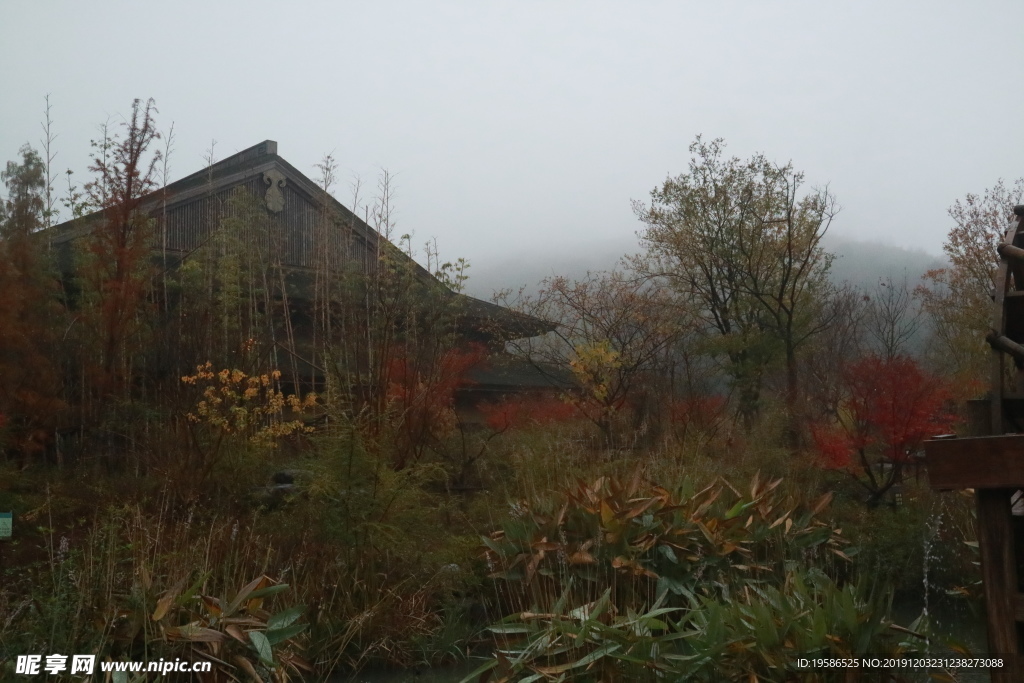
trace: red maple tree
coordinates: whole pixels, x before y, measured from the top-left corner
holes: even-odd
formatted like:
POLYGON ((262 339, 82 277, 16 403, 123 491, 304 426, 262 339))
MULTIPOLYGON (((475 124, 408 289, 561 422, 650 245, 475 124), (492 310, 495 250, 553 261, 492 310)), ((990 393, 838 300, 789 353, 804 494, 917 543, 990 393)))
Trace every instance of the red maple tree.
POLYGON ((393 468, 400 470, 419 461, 427 449, 452 432, 458 419, 454 409, 456 389, 471 383, 466 373, 486 360, 487 349, 479 345, 470 345, 464 348, 452 348, 427 361, 409 356, 396 349, 392 354, 387 373, 388 381, 387 399, 395 419, 397 447, 393 468))
POLYGON ((947 382, 924 371, 916 361, 903 355, 887 359, 871 355, 849 365, 842 374, 846 396, 838 425, 813 425, 811 434, 824 466, 849 472, 868 490, 868 503, 875 506, 895 484, 902 481, 904 469, 927 438, 952 431, 957 420, 947 408, 953 397, 952 387, 947 382))

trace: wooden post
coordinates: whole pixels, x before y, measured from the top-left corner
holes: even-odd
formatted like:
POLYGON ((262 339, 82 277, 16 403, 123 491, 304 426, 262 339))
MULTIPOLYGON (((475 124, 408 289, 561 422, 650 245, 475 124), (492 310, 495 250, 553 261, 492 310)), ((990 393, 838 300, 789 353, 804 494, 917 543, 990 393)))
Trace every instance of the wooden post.
POLYGON ((981 567, 986 600, 987 624, 989 652, 994 656, 999 655, 1009 659, 1001 670, 991 669, 992 683, 1003 683, 1020 682, 1016 660, 1019 653, 1018 623, 1021 598, 1018 589, 1010 497, 1014 494, 1014 489, 977 489, 976 494, 978 521, 978 539, 981 558, 981 567))
POLYGON ((1024 622, 1024 597, 1018 584, 1017 567, 1019 554, 1024 548, 1016 548, 1011 499, 1016 490, 1024 487, 1024 435, 1001 435, 984 437, 936 440, 925 442, 929 478, 932 488, 940 490, 976 489, 978 539, 986 604, 989 655, 1004 658, 1004 667, 990 670, 992 683, 1017 683, 1022 680, 1018 657, 1020 653, 1020 622, 1024 622))
MULTIPOLYGON (((930 483, 935 490, 975 489, 979 546, 986 603, 989 655, 1004 658, 1004 667, 989 669, 993 683, 1011 683, 1023 680, 1024 668, 1020 660, 1024 618, 1024 598, 1018 582, 1017 567, 1024 558, 1024 547, 1017 546, 1011 499, 1017 490, 1024 489, 1024 435, 1004 433, 1021 431, 1020 393, 1024 391, 1024 309, 1021 304, 1024 293, 1024 205, 1014 207, 1014 216, 997 250, 1000 260, 995 279, 991 331, 986 338, 992 349, 991 378, 988 426, 983 419, 973 419, 972 431, 997 435, 985 437, 930 441, 925 445, 930 483), (1007 354, 1015 360, 1016 395, 1007 395, 1005 377, 1007 354)), ((975 409, 974 418, 981 417, 975 409)))

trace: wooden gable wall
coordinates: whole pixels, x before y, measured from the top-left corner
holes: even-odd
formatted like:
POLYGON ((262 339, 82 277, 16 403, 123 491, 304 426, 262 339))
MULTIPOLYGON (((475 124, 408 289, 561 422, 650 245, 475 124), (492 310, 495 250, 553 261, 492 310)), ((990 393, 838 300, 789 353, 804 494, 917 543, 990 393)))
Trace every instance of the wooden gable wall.
MULTIPOLYGON (((286 176, 285 186, 279 190, 284 194, 284 205, 281 211, 273 212, 265 208, 267 186, 263 173, 257 173, 214 191, 177 202, 169 201, 166 211, 166 249, 177 256, 184 256, 202 246, 226 218, 230 218, 235 205, 231 198, 238 192, 247 193, 253 206, 262 207, 267 223, 249 226, 249 233, 242 239, 263 241, 262 247, 285 267, 311 270, 320 267, 335 268, 344 263, 358 263, 364 268, 369 265, 372 247, 362 232, 355 229, 350 216, 343 216, 331 207, 316 201, 299 187, 299 180, 286 176)), ((162 243, 164 214, 162 208, 154 211, 159 227, 155 239, 162 243)), ((162 249, 163 244, 156 244, 156 249, 162 249)))

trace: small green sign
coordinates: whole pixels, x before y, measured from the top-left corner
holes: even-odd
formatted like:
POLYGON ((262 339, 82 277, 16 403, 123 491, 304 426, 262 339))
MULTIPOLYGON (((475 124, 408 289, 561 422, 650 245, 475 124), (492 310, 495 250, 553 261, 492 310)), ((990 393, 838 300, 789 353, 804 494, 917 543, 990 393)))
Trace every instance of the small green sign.
POLYGON ((0 512, 0 539, 8 539, 12 537, 13 517, 12 512, 0 512))

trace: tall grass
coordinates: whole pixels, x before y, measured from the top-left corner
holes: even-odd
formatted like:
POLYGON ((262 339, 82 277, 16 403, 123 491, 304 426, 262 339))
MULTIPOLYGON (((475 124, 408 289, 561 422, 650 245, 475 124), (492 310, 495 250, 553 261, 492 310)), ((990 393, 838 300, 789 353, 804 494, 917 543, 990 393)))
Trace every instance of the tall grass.
MULTIPOLYGON (((303 631, 278 645, 283 657, 300 656, 314 665, 317 679, 374 665, 403 666, 443 663, 489 647, 503 635, 481 630, 487 623, 524 612, 555 615, 517 623, 529 638, 547 638, 548 628, 581 628, 573 612, 608 595, 609 607, 598 633, 603 647, 626 628, 638 639, 692 631, 701 614, 733 619, 735 642, 747 642, 741 625, 773 600, 842 601, 871 613, 883 582, 909 589, 921 585, 921 542, 936 505, 945 506, 934 579, 951 591, 976 596, 971 551, 960 552, 973 533, 969 501, 936 496, 908 482, 905 508, 866 510, 853 486, 778 445, 781 429, 767 420, 750 433, 720 427, 713 440, 692 432, 682 441, 660 440, 621 449, 595 448, 585 425, 568 423, 515 430, 489 441, 472 474, 479 493, 454 493, 448 485, 460 471, 439 452, 397 472, 386 443, 362 441, 344 422, 320 433, 301 449, 271 451, 241 444, 201 482, 169 466, 146 482, 132 477, 83 479, 80 472, 14 471, 0 485, 0 506, 17 510, 15 543, 0 548, 6 563, 0 588, 0 649, 6 655, 34 652, 93 652, 112 659, 211 654, 203 644, 168 637, 168 630, 191 620, 217 628, 203 595, 224 605, 257 578, 289 587, 258 608, 268 616, 302 606, 303 631), (268 497, 263 488, 272 472, 288 467, 308 471, 308 481, 291 492, 268 497), (719 520, 709 539, 692 520, 709 484, 722 493, 697 518, 719 520), (611 520, 654 498, 653 507, 632 517, 618 538, 609 539, 611 520), (799 512, 782 513, 809 509, 831 490, 837 501, 803 524, 799 512), (482 554, 481 537, 512 545, 501 558, 482 554), (180 586, 173 612, 153 620, 157 606, 180 586), (666 525, 656 511, 673 506, 690 512, 666 525), (756 499, 772 481, 770 506, 765 498, 731 517, 727 513, 756 499), (808 566, 817 566, 833 587, 805 574, 808 566), (796 534, 807 528, 816 541, 801 547, 796 534), (495 572, 521 572, 520 579, 493 579, 495 572), (808 586, 800 595, 785 592, 799 580, 808 586), (779 595, 744 589, 771 584, 779 595), (756 512, 750 530, 739 524, 756 512), (602 515, 602 503, 613 513, 608 521, 602 515), (858 594, 855 575, 867 582, 858 594), (566 522, 556 523, 567 502, 566 522)), ((250 643, 229 642, 224 646, 262 665, 250 643)))
POLYGON ((461 524, 445 498, 429 492, 437 478, 436 466, 398 472, 376 467, 363 452, 350 469, 346 445, 329 439, 319 444, 321 458, 304 463, 316 469, 313 483, 299 495, 287 496, 269 508, 249 495, 248 486, 262 479, 249 479, 219 492, 220 500, 183 496, 170 483, 155 495, 128 502, 112 502, 112 491, 92 510, 75 505, 59 486, 31 514, 19 517, 19 548, 35 559, 7 571, 0 592, 0 647, 5 652, 94 652, 102 657, 148 659, 182 650, 153 616, 161 599, 171 594, 176 585, 193 586, 192 617, 203 613, 204 596, 227 604, 242 587, 263 575, 290 588, 272 599, 274 610, 302 604, 309 629, 297 640, 322 677, 337 669, 352 670, 376 661, 405 666, 452 657, 463 652, 443 615, 467 581, 476 544, 474 535, 438 538, 443 520, 461 524))

